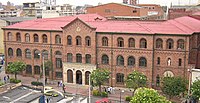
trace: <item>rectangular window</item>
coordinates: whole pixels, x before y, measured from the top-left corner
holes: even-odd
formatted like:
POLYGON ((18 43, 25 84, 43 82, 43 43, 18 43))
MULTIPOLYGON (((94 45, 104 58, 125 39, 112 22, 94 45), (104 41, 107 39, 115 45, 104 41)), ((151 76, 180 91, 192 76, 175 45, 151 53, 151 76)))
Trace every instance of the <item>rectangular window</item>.
POLYGON ((181 66, 182 64, 182 59, 179 59, 179 63, 178 66, 181 66))
POLYGON ((62 68, 62 59, 60 58, 56 58, 56 68, 62 68))
POLYGON ((62 72, 56 72, 56 78, 62 78, 63 77, 62 72))

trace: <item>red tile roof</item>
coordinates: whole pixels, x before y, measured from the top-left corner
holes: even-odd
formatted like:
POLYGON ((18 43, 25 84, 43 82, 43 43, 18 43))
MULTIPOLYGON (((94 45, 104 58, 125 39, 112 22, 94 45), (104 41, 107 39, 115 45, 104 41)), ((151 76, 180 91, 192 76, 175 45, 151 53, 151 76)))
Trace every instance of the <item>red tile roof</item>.
POLYGON ((94 28, 96 28, 96 32, 109 32, 128 33, 135 33, 154 34, 182 34, 189 35, 194 33, 195 32, 200 32, 200 20, 188 16, 184 17, 181 17, 173 20, 163 21, 113 21, 107 20, 103 17, 100 16, 96 14, 83 14, 81 15, 73 16, 61 17, 44 19, 40 19, 22 22, 9 26, 5 27, 5 29, 20 29, 39 30, 55 30, 62 31, 62 28, 77 18, 81 19, 81 20, 89 25, 94 28))

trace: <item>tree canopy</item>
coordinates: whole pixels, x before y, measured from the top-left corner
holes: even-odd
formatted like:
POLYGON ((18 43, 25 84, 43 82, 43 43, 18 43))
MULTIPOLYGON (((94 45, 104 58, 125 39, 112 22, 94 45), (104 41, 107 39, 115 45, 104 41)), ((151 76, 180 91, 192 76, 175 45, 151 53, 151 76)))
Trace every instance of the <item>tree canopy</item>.
POLYGON ((172 103, 165 98, 165 97, 160 95, 157 91, 153 89, 147 88, 141 87, 143 88, 138 88, 135 93, 130 102, 131 103, 172 103))
POLYGON ((133 71, 132 73, 127 76, 126 83, 126 87, 131 88, 135 89, 134 90, 134 92, 137 88, 141 87, 145 87, 146 86, 147 78, 144 74, 137 71, 133 71))
POLYGON ((8 64, 8 66, 7 70, 11 73, 15 75, 15 79, 17 79, 17 74, 23 71, 24 69, 25 71, 26 64, 25 63, 20 61, 18 61, 8 64))
POLYGON ((181 93, 185 92, 186 90, 186 84, 187 86, 186 80, 180 77, 164 77, 162 83, 162 89, 163 93, 169 96, 169 99, 171 99, 171 97, 179 95, 181 93))
POLYGON ((91 80, 93 85, 95 86, 99 86, 99 91, 101 91, 101 84, 102 86, 105 82, 105 81, 109 80, 110 76, 109 77, 110 73, 108 70, 104 69, 101 69, 99 68, 95 70, 91 73, 91 80))
POLYGON ((194 81, 191 87, 191 89, 192 97, 194 97, 195 99, 199 99, 200 97, 200 80, 196 80, 195 83, 194 81))

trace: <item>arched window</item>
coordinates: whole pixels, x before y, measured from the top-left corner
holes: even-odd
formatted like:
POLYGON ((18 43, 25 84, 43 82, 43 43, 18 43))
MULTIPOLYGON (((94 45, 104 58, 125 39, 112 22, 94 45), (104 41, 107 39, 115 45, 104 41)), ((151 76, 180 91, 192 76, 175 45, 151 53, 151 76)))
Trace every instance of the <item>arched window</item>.
POLYGON ((47 35, 45 34, 44 33, 42 37, 43 43, 47 43, 48 39, 47 40, 47 35))
POLYGON ((22 57, 22 52, 20 48, 19 47, 16 51, 16 56, 18 57, 22 57))
POLYGON ((12 41, 12 33, 10 32, 8 32, 7 36, 7 40, 10 41, 12 41))
POLYGON ((34 49, 34 58, 39 59, 40 57, 40 51, 36 49, 35 51, 34 49))
POLYGON ((139 66, 142 67, 146 67, 147 66, 147 62, 146 58, 142 57, 139 59, 139 66))
POLYGON ((8 56, 13 56, 13 49, 12 48, 8 48, 8 56))
POLYGON ((55 55, 61 55, 63 54, 59 51, 57 51, 56 50, 55 55))
POLYGON ((182 49, 183 51, 184 47, 184 40, 183 39, 179 39, 177 42, 177 49, 182 49))
POLYGON ((67 45, 72 45, 72 37, 69 35, 67 38, 67 45))
POLYGON ((179 58, 178 66, 182 66, 182 59, 179 58))
POLYGON ((73 83, 73 71, 71 70, 67 70, 67 83, 73 83))
POLYGON ((18 33, 16 33, 16 41, 21 42, 21 35, 18 31, 18 33))
POLYGON ((116 75, 116 79, 117 77, 116 83, 124 83, 124 74, 122 73, 117 73, 116 75))
POLYGON ((124 39, 120 37, 117 39, 118 47, 124 47, 124 39))
POLYGON ((160 57, 157 57, 157 65, 160 65, 160 57))
POLYGON ((82 37, 78 36, 76 38, 76 45, 80 46, 81 44, 81 38, 82 37))
POLYGON ((167 61, 167 65, 170 66, 171 66, 171 58, 168 58, 167 61))
POLYGON ((27 32, 25 35, 25 42, 30 42, 30 36, 27 32))
POLYGON ((39 38, 37 34, 34 34, 34 42, 39 42, 39 38))
POLYGON ((62 68, 62 53, 60 51, 56 51, 55 53, 56 57, 56 62, 55 65, 56 63, 56 68, 62 68))
POLYGON ((85 42, 86 46, 91 46, 91 39, 88 35, 85 39, 85 42))
POLYGON ((156 40, 156 48, 161 49, 163 48, 163 40, 159 38, 156 40))
POLYGON ((107 55, 103 55, 102 58, 102 64, 109 64, 109 57, 107 55))
POLYGON ((40 66, 34 66, 34 74, 39 75, 40 75, 40 66))
POLYGON ((140 41, 140 48, 147 48, 147 43, 146 39, 142 38, 140 41))
POLYGON ((76 54, 76 62, 78 63, 82 63, 82 55, 80 54, 76 54))
POLYGON ((73 54, 71 53, 67 53, 67 62, 72 62, 73 60, 73 54))
POLYGON ((135 64, 135 58, 132 56, 131 55, 128 59, 128 66, 134 66, 135 64))
POLYGON ((135 42, 134 38, 129 38, 129 47, 135 47, 135 42))
POLYGON ((173 49, 174 41, 172 39, 168 39, 167 42, 167 49, 173 49))
POLYGON ((31 50, 30 49, 26 49, 25 52, 25 58, 29 58, 30 60, 31 56, 31 50))
POLYGON ((86 63, 89 63, 90 65, 91 61, 91 55, 90 54, 86 54, 86 63))
POLYGON ((30 65, 26 65, 26 74, 32 74, 32 66, 30 65))
POLYGON ((119 55, 117 58, 117 65, 119 66, 123 66, 124 64, 124 60, 123 56, 119 55))
POLYGON ((102 40, 102 46, 108 46, 108 38, 107 37, 103 37, 102 40))
POLYGON ((57 44, 61 44, 61 39, 60 35, 56 35, 55 38, 55 43, 57 44))
POLYGON ((86 71, 85 74, 85 84, 88 85, 89 85, 89 77, 91 73, 88 71, 86 71))
POLYGON ((43 55, 45 60, 48 60, 48 51, 47 50, 43 50, 42 55, 43 55))

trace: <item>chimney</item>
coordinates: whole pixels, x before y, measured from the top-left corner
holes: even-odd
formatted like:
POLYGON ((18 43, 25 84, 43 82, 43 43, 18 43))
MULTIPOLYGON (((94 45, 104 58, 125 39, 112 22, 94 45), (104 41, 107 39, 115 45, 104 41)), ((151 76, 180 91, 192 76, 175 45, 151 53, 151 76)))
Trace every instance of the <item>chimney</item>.
POLYGON ((131 5, 136 5, 137 4, 137 0, 130 0, 129 3, 131 5))
POLYGON ((123 0, 124 5, 125 4, 128 4, 128 0, 123 0))

